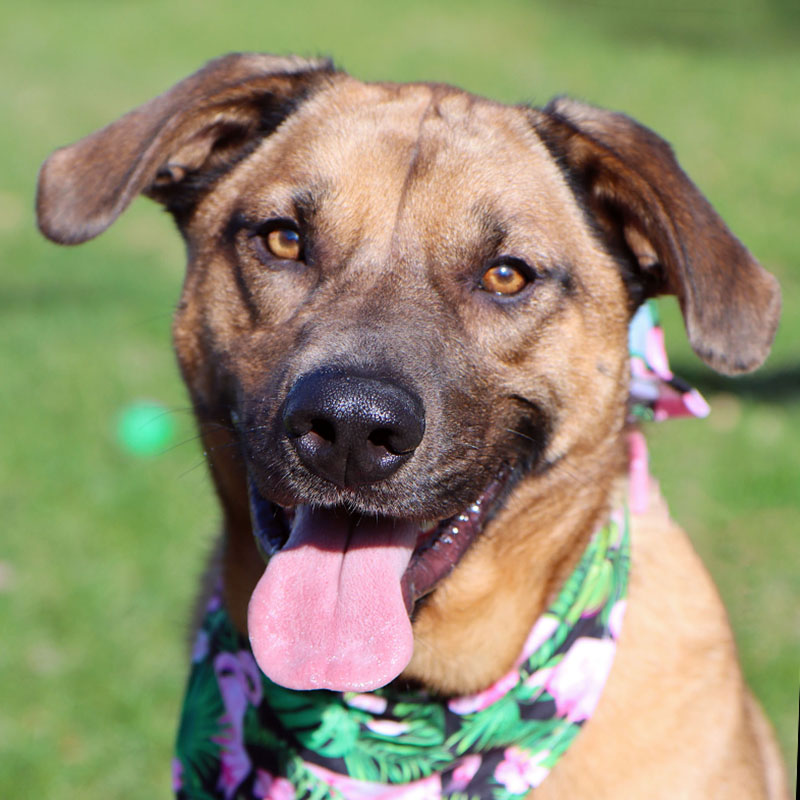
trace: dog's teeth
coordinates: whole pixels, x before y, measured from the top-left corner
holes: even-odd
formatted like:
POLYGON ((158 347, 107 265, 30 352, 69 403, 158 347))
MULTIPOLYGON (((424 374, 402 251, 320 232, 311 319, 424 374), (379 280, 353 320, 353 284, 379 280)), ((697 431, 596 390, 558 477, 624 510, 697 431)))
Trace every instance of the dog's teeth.
POLYGON ((475 514, 479 513, 480 509, 480 500, 478 500, 469 507, 469 512, 473 514, 475 514))
POLYGON ((430 520, 425 522, 420 525, 420 531, 423 533, 428 533, 432 531, 436 528, 438 524, 436 520, 430 520))

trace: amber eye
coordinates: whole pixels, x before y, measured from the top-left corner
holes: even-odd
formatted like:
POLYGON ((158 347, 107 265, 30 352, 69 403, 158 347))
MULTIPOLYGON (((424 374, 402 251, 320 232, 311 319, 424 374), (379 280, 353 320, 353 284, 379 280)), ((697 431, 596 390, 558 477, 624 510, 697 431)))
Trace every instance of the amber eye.
POLYGON ((269 232, 264 238, 265 243, 272 255, 279 259, 295 261, 300 259, 302 253, 301 238, 298 232, 289 228, 278 228, 269 232))
POLYGON ((514 263, 504 262, 491 267, 483 274, 480 285, 486 291, 499 295, 510 296, 518 293, 530 283, 532 278, 527 269, 514 263))

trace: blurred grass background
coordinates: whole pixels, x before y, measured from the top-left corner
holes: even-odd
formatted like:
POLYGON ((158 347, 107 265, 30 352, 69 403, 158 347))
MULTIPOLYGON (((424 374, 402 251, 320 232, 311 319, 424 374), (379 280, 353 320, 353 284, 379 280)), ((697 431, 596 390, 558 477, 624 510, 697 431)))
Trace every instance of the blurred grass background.
POLYGON ((673 367, 702 387, 716 411, 707 422, 683 421, 650 431, 653 462, 676 518, 686 527, 717 581, 731 614, 747 676, 775 724, 793 774, 797 750, 798 668, 800 664, 800 503, 800 243, 800 6, 793 0, 565 0, 550 3, 516 0, 383 3, 363 0, 272 2, 29 0, 0 8, 0 97, 4 122, 0 130, 0 442, 0 499, 4 522, 0 550, 0 797, 81 798, 169 797, 169 757, 186 670, 187 622, 197 580, 217 526, 217 513, 169 344, 170 317, 182 277, 183 249, 167 215, 140 199, 106 236, 76 249, 58 248, 38 238, 31 215, 36 170, 49 151, 92 131, 171 85, 213 56, 236 49, 330 55, 362 79, 441 80, 506 101, 544 103, 554 94, 566 93, 630 113, 671 140, 684 166, 741 238, 783 283, 785 311, 772 357, 759 374, 733 381, 716 377, 690 353, 673 303, 664 302, 673 367), (175 446, 148 460, 120 449, 113 432, 120 409, 142 397, 167 405, 178 430, 175 446))

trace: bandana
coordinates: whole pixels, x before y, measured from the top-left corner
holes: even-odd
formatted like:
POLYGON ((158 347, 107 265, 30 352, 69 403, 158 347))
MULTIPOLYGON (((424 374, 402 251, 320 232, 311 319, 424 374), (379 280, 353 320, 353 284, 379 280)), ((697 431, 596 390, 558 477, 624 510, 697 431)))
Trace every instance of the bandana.
MULTIPOLYGON (((537 620, 513 669, 481 693, 446 699, 403 687, 398 682, 370 693, 288 690, 270 681, 257 667, 247 639, 234 628, 217 592, 209 603, 195 643, 173 765, 173 787, 179 800, 253 800, 327 800, 436 800, 440 798, 510 800, 523 797, 542 782, 593 713, 610 672, 625 609, 629 564, 629 509, 617 509, 594 534, 581 559, 546 612, 537 620)), ((630 327, 631 419, 665 419, 672 416, 705 416, 709 410, 701 396, 670 373, 653 302, 641 307, 630 327)), ((647 458, 641 434, 631 435, 630 509, 635 513, 646 508, 647 458)))

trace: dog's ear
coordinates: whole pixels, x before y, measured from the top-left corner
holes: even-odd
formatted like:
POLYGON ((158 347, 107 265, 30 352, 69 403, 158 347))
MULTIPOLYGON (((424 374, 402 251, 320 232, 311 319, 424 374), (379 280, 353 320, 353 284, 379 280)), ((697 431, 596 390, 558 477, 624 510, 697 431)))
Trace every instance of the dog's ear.
POLYGON ((261 137, 271 132, 333 68, 329 61, 253 54, 231 54, 214 60, 164 93, 93 134, 50 155, 40 171, 37 195, 38 226, 47 237, 62 244, 77 244, 99 235, 118 217, 136 195, 143 192, 169 206, 178 197, 218 176, 261 137))
POLYGON ((624 115, 599 109, 561 97, 534 115, 536 131, 565 170, 605 236, 632 255, 647 293, 669 292, 678 296, 691 346, 700 357, 714 369, 727 375, 755 370, 766 358, 776 330, 780 309, 780 289, 774 277, 765 271, 733 234, 679 166, 668 144, 654 133, 624 115))

